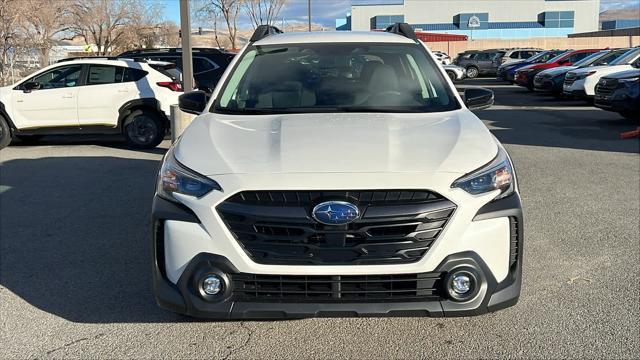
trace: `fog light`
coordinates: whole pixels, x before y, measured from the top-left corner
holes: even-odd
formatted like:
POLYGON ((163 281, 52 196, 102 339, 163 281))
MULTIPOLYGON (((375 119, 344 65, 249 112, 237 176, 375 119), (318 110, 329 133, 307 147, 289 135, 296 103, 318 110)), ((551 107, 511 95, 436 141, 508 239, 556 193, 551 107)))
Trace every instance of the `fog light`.
POLYGON ((471 289, 472 284, 471 283, 471 279, 465 274, 457 274, 452 277, 452 283, 451 285, 454 292, 461 295, 468 293, 471 289))
POLYGON ((446 289, 446 291, 451 299, 455 301, 467 301, 473 298, 478 294, 480 285, 478 281, 478 276, 476 271, 467 268, 455 270, 448 274, 444 282, 446 289))
POLYGON ((215 295, 219 293, 222 289, 222 281, 218 276, 214 275, 207 275, 202 282, 202 290, 205 294, 210 295, 215 295))

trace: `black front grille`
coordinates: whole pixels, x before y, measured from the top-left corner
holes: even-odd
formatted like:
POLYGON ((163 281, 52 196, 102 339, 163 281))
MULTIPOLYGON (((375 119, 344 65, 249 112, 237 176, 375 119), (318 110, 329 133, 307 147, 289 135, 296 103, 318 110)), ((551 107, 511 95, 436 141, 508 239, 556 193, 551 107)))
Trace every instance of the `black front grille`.
POLYGON ((572 78, 566 77, 564 81, 564 85, 569 86, 570 86, 575 82, 576 78, 572 78))
POLYGON ((359 302, 416 301, 438 300, 442 273, 429 273, 386 275, 310 276, 260 275, 240 273, 232 275, 231 279, 233 286, 233 299, 237 301, 268 302, 346 302, 350 301, 359 302))
POLYGON ((395 191, 247 191, 234 195, 217 207, 218 212, 233 235, 253 261, 263 264, 296 265, 390 264, 410 263, 420 260, 430 248, 445 226, 455 209, 455 205, 438 194, 428 191, 401 190, 395 191), (358 207, 362 216, 354 222, 344 225, 326 225, 316 222, 311 216, 312 208, 319 203, 331 200, 349 201, 358 207))
POLYGON ((604 96, 608 96, 612 94, 617 88, 618 87, 618 83, 616 79, 601 79, 596 86, 595 91, 596 95, 604 96))

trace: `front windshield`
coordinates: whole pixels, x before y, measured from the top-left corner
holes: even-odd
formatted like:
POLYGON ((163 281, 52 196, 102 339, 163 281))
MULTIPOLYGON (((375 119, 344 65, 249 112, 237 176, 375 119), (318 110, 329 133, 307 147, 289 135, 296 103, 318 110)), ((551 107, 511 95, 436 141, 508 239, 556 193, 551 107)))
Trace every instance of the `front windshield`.
POLYGON ((596 52, 573 64, 573 66, 579 67, 583 66, 587 66, 596 61, 598 58, 605 57, 605 55, 612 53, 608 51, 603 51, 601 52, 596 52))
POLYGON ((601 66, 608 65, 615 60, 628 51, 627 49, 620 49, 606 52, 602 52, 596 53, 574 64, 576 66, 601 66))
POLYGON ((638 55, 640 55, 640 50, 639 48, 635 48, 630 50, 629 50, 610 63, 610 65, 624 65, 629 64, 635 60, 638 55))
POLYGON ((250 114, 327 112, 353 111, 358 112, 435 112, 455 110, 461 108, 438 68, 424 48, 417 44, 396 44, 318 43, 283 45, 249 46, 218 95, 214 110, 219 113, 250 114))
POLYGON ((540 63, 545 62, 551 58, 557 55, 557 52, 549 51, 544 51, 536 54, 525 60, 527 62, 540 63))
POLYGON ((546 63, 550 63, 548 64, 554 63, 561 59, 567 54, 571 52, 572 51, 566 51, 568 52, 563 52, 547 61, 546 63))

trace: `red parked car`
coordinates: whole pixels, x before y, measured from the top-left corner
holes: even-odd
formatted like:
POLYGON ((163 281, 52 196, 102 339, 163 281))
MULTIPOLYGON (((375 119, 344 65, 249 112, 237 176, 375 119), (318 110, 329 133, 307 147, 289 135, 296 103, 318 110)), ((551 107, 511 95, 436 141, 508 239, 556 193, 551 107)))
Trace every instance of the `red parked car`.
POLYGON ((573 50, 567 51, 543 63, 526 66, 516 71, 515 78, 515 82, 519 85, 527 88, 532 91, 535 88, 533 83, 535 75, 544 70, 561 66, 570 66, 588 56, 596 52, 600 51, 600 49, 586 49, 584 50, 573 50))

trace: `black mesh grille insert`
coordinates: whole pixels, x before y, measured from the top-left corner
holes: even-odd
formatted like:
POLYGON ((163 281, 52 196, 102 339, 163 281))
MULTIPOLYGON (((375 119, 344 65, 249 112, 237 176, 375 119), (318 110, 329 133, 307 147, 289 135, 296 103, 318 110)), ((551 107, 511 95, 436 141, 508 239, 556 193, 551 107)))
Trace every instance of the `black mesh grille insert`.
POLYGON ((518 257, 519 248, 518 247, 518 231, 519 231, 517 218, 513 217, 509 217, 510 225, 510 267, 516 264, 518 257))
POLYGON ((439 195, 432 192, 420 190, 396 190, 392 191, 377 190, 373 191, 249 191, 241 192, 226 200, 228 202, 267 206, 306 206, 319 203, 327 199, 334 200, 339 199, 347 201, 352 201, 362 206, 373 205, 422 203, 432 201, 437 201, 443 198, 439 195))
POLYGON ((233 291, 233 299, 240 301, 287 302, 314 302, 377 301, 381 302, 392 301, 423 301, 439 299, 438 290, 441 280, 441 273, 429 273, 386 275, 311 276, 259 275, 242 273, 232 275, 233 291))
POLYGON ((391 264, 415 262, 422 258, 442 231, 455 209, 455 205, 438 194, 426 191, 399 190, 395 191, 263 191, 258 192, 248 191, 234 195, 217 207, 218 212, 234 236, 254 262, 265 264, 296 265, 379 264, 391 264), (312 208, 318 203, 331 200, 349 201, 358 207, 361 215, 359 219, 346 225, 324 225, 317 222, 311 217, 312 208))

